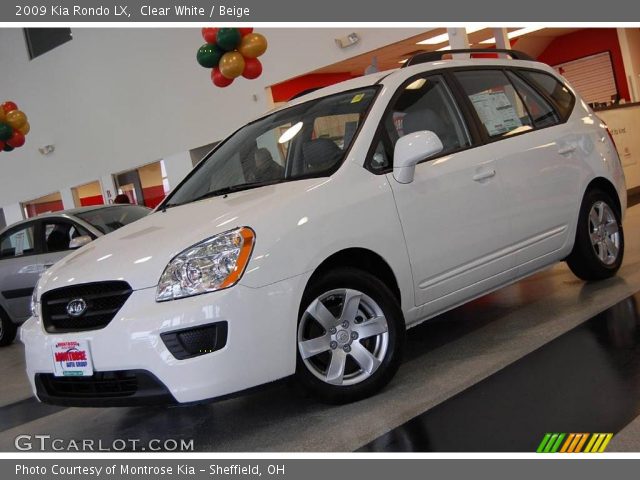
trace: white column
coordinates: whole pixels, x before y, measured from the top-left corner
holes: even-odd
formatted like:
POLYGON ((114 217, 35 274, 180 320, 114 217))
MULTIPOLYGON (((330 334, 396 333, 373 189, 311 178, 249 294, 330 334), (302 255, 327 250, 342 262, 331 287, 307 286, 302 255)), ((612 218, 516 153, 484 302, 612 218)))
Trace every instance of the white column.
POLYGON ((71 190, 71 188, 63 188, 59 190, 62 200, 64 210, 65 209, 70 209, 75 208, 79 205, 76 205, 74 199, 73 194, 71 190))
POLYGON ((8 226, 24 219, 24 216, 22 208, 20 204, 16 203, 17 204, 8 205, 2 207, 4 213, 5 219, 7 226, 8 226))
POLYGON ((192 170, 193 166, 189 152, 186 151, 166 157, 163 159, 169 185, 171 189, 175 188, 182 179, 192 170))
MULTIPOLYGON (((467 33, 465 28, 448 28, 447 31, 449 38, 449 44, 452 50, 457 49, 469 49, 469 43, 467 33)), ((455 59, 466 59, 470 58, 468 54, 454 54, 453 57, 455 59)))
POLYGON ((637 55, 640 55, 640 34, 630 29, 618 28, 617 33, 622 56, 626 79, 629 86, 631 101, 640 101, 640 62, 637 55))
POLYGON ((113 203, 113 200, 117 194, 113 180, 112 175, 102 175, 99 180, 101 185, 102 194, 105 204, 113 203))
MULTIPOLYGON (((497 49, 507 49, 507 50, 511 49, 511 45, 510 40, 508 37, 508 32, 506 28, 494 28, 493 31, 497 49)), ((499 56, 507 56, 502 54, 499 56)))

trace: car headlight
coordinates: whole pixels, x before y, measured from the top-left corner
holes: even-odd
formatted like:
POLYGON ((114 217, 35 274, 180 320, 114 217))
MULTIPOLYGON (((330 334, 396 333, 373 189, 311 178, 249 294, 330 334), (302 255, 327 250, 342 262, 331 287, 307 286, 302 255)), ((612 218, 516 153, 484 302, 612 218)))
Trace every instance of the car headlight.
POLYGON ((217 235, 192 246, 182 252, 172 259, 166 267, 159 281, 156 294, 156 301, 160 302, 192 296, 215 291, 230 287, 236 284, 244 272, 252 252, 255 239, 255 233, 251 228, 242 227, 217 235))
POLYGON ((40 303, 38 297, 38 283, 36 283, 31 298, 31 305, 30 303, 31 313, 32 317, 34 317, 38 318, 39 316, 40 303))

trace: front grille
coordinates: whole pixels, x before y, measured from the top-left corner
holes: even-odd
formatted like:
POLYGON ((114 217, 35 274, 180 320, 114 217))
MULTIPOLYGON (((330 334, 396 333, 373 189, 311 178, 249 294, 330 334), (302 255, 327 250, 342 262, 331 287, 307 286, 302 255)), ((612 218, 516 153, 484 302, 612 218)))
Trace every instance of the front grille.
POLYGON ((227 321, 212 324, 162 333, 161 337, 167 348, 177 360, 182 360, 198 356, 213 352, 222 348, 226 345, 228 326, 227 321))
POLYGON ((168 404, 175 403, 175 399, 158 379, 148 371, 140 370, 126 370, 122 371, 114 371, 96 372, 90 377, 57 377, 52 374, 36 374, 35 379, 37 395, 44 402, 58 405, 71 406, 129 406, 143 404, 168 404))
POLYGON ((123 281, 109 281, 77 285, 55 289, 44 293, 41 298, 41 304, 43 323, 47 333, 58 333, 99 329, 105 327, 112 320, 131 294, 132 290, 129 284, 123 281), (86 303, 86 310, 80 315, 74 317, 67 312, 67 304, 80 298, 86 303))

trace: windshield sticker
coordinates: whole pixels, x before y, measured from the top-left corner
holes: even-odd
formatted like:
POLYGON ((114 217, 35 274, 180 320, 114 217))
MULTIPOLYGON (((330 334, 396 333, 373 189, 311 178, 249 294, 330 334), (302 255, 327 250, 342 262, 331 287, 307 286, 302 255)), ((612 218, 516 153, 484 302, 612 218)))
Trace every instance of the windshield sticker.
POLYGON ((364 98, 365 94, 366 93, 360 93, 358 94, 357 94, 352 98, 350 103, 357 103, 361 101, 364 98))

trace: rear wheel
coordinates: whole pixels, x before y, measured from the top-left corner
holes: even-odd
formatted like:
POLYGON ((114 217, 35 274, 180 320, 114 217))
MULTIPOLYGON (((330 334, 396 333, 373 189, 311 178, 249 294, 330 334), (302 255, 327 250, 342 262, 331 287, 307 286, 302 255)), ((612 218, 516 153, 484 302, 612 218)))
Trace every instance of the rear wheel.
POLYGON ((622 262, 624 253, 624 235, 619 212, 608 194, 598 189, 593 189, 586 193, 581 207, 573 250, 567 260, 568 265, 574 274, 583 280, 592 281, 608 278, 616 274, 622 262))
POLYGON ((11 344, 14 340, 16 336, 17 331, 17 327, 11 320, 5 312, 0 308, 0 347, 7 346, 11 344))
POLYGON ((369 273, 351 268, 345 268, 330 272, 311 285, 304 296, 298 325, 297 342, 298 358, 296 375, 304 385, 322 400, 332 403, 347 403, 370 396, 385 386, 391 379, 399 367, 403 348, 405 331, 403 316, 395 298, 388 288, 378 279, 369 273))

